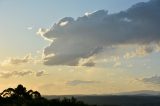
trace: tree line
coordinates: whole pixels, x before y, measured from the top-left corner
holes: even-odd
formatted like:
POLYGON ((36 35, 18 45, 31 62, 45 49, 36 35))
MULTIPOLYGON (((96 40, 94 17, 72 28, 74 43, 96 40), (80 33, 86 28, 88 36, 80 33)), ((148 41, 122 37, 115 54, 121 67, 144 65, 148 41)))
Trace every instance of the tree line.
POLYGON ((49 100, 41 96, 41 95, 38 91, 28 90, 24 86, 20 84, 21 85, 19 85, 15 88, 8 88, 4 90, 4 91, 0 93, 0 106, 97 106, 95 105, 89 105, 81 101, 79 101, 73 97, 69 99, 70 98, 66 98, 60 99, 61 98, 53 99, 49 100))

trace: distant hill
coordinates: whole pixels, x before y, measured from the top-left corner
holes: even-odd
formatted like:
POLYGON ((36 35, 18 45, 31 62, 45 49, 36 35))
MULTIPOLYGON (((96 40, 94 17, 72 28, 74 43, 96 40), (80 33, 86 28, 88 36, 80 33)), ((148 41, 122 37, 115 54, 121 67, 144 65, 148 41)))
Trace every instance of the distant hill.
POLYGON ((86 95, 81 94, 73 95, 45 95, 43 96, 49 99, 60 97, 60 98, 63 97, 70 97, 74 96, 74 97, 89 96, 109 96, 114 95, 123 96, 121 95, 128 96, 126 95, 130 96, 134 95, 132 96, 136 95, 139 96, 137 95, 142 96, 160 96, 160 91, 146 90, 139 90, 141 91, 136 91, 124 92, 109 94, 105 94, 101 95, 103 94, 99 95, 101 94, 86 95))
POLYGON ((116 93, 112 95, 135 95, 148 96, 156 96, 160 95, 160 91, 144 90, 139 90, 141 91, 136 91, 126 92, 116 93))
MULTIPOLYGON (((95 105, 95 104, 99 106, 160 106, 160 96, 146 96, 134 95, 126 96, 128 95, 123 96, 119 95, 99 95, 95 96, 93 95, 87 96, 82 95, 74 97, 78 100, 83 101, 83 102, 88 104, 95 105)), ((52 97, 56 98, 71 97, 71 95, 67 96, 50 96, 50 98, 52 97)))
POLYGON ((108 105, 111 106, 109 105, 113 106, 111 105, 120 106, 160 106, 160 91, 143 90, 141 91, 125 92, 119 93, 108 95, 64 95, 58 96, 54 95, 50 96, 46 96, 44 97, 49 99, 56 98, 65 98, 63 97, 71 98, 73 96, 79 100, 89 104, 94 104, 106 106, 108 105))

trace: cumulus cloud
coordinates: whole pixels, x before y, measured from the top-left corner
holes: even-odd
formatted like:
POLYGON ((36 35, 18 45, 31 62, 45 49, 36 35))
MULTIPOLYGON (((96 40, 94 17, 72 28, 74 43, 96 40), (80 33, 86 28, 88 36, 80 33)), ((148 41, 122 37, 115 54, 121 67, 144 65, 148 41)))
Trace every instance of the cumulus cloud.
POLYGON ((68 81, 66 84, 70 86, 82 85, 89 84, 98 83, 95 81, 90 81, 78 80, 74 80, 72 81, 68 81))
POLYGON ((146 83, 155 84, 156 84, 160 85, 160 76, 155 75, 155 76, 150 77, 146 78, 143 78, 142 81, 146 83))
MULTIPOLYGON (((159 22, 160 16, 159 12, 160 10, 160 0, 151 0, 148 2, 141 2, 134 5, 125 11, 120 11, 122 12, 112 14, 108 14, 108 11, 102 10, 97 11, 92 13, 87 13, 83 16, 76 19, 70 17, 66 17, 62 19, 58 22, 53 25, 50 29, 39 29, 38 34, 39 34, 46 39, 52 41, 50 45, 44 49, 44 65, 69 65, 71 66, 80 65, 80 60, 89 58, 94 57, 101 52, 102 52, 103 48, 107 47, 123 45, 143 45, 158 44, 160 41, 160 29, 159 31, 160 24, 160 20, 159 22)), ((153 50, 149 48, 143 48, 145 53, 141 55, 143 55, 147 52, 151 52, 153 50)), ((139 50, 134 53, 128 54, 128 57, 132 56, 139 54, 139 50)), ((90 62, 83 64, 86 65, 94 66, 94 61, 90 62)))

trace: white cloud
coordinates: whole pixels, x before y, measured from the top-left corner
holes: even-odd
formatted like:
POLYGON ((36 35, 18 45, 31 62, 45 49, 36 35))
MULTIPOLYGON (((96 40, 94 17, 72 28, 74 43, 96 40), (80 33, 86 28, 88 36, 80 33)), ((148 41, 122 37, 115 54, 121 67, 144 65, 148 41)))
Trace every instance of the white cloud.
POLYGON ((40 28, 39 28, 36 34, 41 36, 46 40, 52 42, 54 40, 50 39, 49 39, 43 36, 43 35, 49 31, 48 29, 40 28))
POLYGON ((32 30, 34 28, 32 27, 27 27, 27 30, 32 30))
POLYGON ((62 27, 67 25, 68 23, 68 21, 64 21, 66 22, 61 22, 60 25, 62 27))

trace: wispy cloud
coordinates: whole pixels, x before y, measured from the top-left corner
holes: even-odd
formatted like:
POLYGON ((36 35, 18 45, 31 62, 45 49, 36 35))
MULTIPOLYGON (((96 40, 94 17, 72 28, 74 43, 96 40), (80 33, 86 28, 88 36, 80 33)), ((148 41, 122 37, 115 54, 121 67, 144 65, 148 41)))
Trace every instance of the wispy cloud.
POLYGON ((135 51, 129 52, 127 52, 124 56, 125 59, 128 59, 136 57, 140 57, 148 55, 153 52, 156 51, 157 51, 157 49, 156 45, 150 45, 148 46, 142 46, 138 47, 135 51))
POLYGON ((142 81, 146 83, 153 84, 160 85, 160 76, 155 75, 155 76, 150 77, 146 78, 143 78, 142 81))
POLYGON ((0 77, 3 78, 19 77, 28 76, 29 75, 37 77, 39 77, 43 76, 48 75, 46 71, 44 70, 39 71, 35 71, 30 69, 23 69, 21 70, 16 70, 18 71, 10 70, 0 70, 0 77))
POLYGON ((14 76, 19 77, 28 75, 32 74, 32 71, 28 70, 25 70, 21 71, 6 71, 0 72, 0 77, 5 78, 13 77, 14 76))
POLYGON ((27 56, 21 57, 12 57, 5 60, 1 62, 1 66, 5 66, 14 65, 12 66, 17 65, 19 65, 32 63, 33 64, 42 63, 43 61, 41 57, 42 56, 38 56, 32 57, 32 55, 30 54, 25 55, 27 56))
POLYGON ((91 84, 97 83, 97 81, 92 81, 80 80, 71 80, 73 81, 69 81, 65 84, 67 85, 72 86, 80 85, 91 84))
POLYGON ((32 30, 34 28, 31 26, 26 28, 28 29, 26 30, 32 30))
POLYGON ((41 76, 47 75, 46 71, 44 70, 42 70, 37 72, 34 74, 38 77, 42 77, 41 76))
POLYGON ((27 55, 25 57, 21 58, 10 58, 6 60, 5 60, 0 64, 4 66, 5 65, 16 65, 20 64, 27 63, 32 59, 31 54, 27 55))

